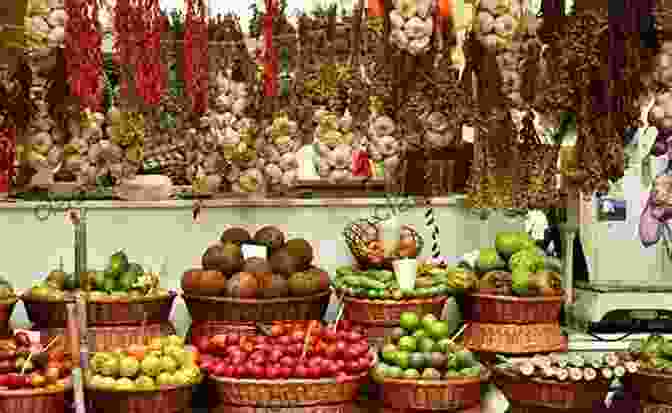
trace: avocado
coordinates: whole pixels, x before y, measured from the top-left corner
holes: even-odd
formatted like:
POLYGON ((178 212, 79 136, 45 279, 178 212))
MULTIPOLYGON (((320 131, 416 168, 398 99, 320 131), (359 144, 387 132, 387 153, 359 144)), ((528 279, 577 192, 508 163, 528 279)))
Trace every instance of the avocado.
POLYGON ((270 257, 269 262, 272 268, 273 272, 287 277, 293 274, 307 269, 307 265, 303 262, 301 258, 293 255, 289 251, 286 246, 274 252, 270 257))
POLYGON ((224 244, 215 244, 207 249, 202 258, 202 265, 205 270, 213 270, 218 271, 225 275, 227 278, 241 270, 243 265, 243 256, 240 246, 232 242, 228 242, 224 244))
POLYGON ((265 226, 256 232, 253 238, 254 242, 261 245, 265 245, 269 250, 269 254, 277 250, 284 246, 285 240, 284 233, 277 228, 273 226, 265 226))
POLYGON ((220 238, 221 244, 231 243, 236 244, 239 246, 244 243, 249 243, 252 239, 252 238, 249 232, 243 228, 238 227, 234 227, 228 229, 223 232, 220 238))
POLYGON ((409 354, 409 367, 414 369, 418 369, 418 370, 423 368, 427 365, 426 362, 426 358, 423 354, 423 353, 418 352, 414 352, 409 354))

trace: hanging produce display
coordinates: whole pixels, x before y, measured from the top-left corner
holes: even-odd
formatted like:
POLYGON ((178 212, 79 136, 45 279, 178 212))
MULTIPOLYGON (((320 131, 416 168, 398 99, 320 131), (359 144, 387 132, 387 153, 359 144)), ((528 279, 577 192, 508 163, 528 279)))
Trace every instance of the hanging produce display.
POLYGON ((72 95, 78 97, 83 108, 88 108, 93 111, 97 111, 102 103, 103 86, 102 81, 102 35, 99 30, 98 16, 99 12, 99 0, 64 0, 67 17, 65 28, 65 46, 67 70, 67 77, 72 95))
POLYGON ((186 93, 189 98, 192 112, 199 114, 205 113, 208 107, 209 92, 208 85, 209 76, 208 37, 208 23, 207 8, 203 0, 187 0, 186 5, 185 31, 184 34, 184 77, 186 93))
POLYGON ((167 22, 159 7, 159 0, 151 0, 148 4, 144 4, 142 16, 142 20, 143 36, 139 46, 140 51, 139 58, 135 65, 135 73, 134 77, 136 89, 138 94, 147 104, 156 105, 160 102, 166 85, 166 72, 162 62, 161 38, 164 32, 167 28, 167 22))

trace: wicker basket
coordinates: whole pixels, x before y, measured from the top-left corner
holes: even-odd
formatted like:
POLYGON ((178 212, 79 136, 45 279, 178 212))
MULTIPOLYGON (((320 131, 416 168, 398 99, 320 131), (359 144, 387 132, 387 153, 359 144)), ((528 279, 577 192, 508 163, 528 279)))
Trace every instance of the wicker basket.
POLYGON ((523 324, 544 323, 553 323, 558 322, 564 298, 562 296, 546 297, 518 297, 483 294, 468 294, 464 301, 464 316, 465 320, 483 323, 523 324))
POLYGON ((213 322, 200 322, 192 323, 186 337, 186 341, 191 343, 196 342, 199 337, 210 337, 221 334, 225 335, 232 334, 243 336, 250 336, 258 334, 257 324, 253 322, 241 323, 211 321, 213 322))
POLYGON ((56 390, 36 389, 4 390, 0 391, 0 413, 34 413, 42 412, 47 413, 62 413, 66 412, 66 404, 70 399, 69 395, 71 387, 56 390))
POLYGON ((672 413, 672 405, 645 401, 641 405, 641 413, 672 413))
POLYGON ((494 383, 512 405, 558 409, 591 409, 604 402, 608 393, 610 382, 606 380, 598 380, 590 382, 562 382, 532 378, 524 378, 506 369, 494 368, 494 383))
POLYGON ((516 354, 547 353, 566 350, 567 343, 562 333, 559 323, 553 324, 531 324, 527 325, 515 324, 496 324, 468 323, 464 333, 464 345, 472 351, 481 352, 516 354))
POLYGON ((672 1, 668 0, 656 0, 655 4, 655 9, 654 13, 656 21, 656 29, 663 32, 672 32, 672 1))
POLYGON ((248 406, 285 407, 309 406, 352 402, 357 399, 360 386, 368 375, 368 371, 347 381, 333 379, 305 380, 296 379, 284 380, 266 380, 238 379, 210 377, 209 380, 213 393, 217 395, 217 404, 231 404, 248 406))
POLYGON ((381 348, 385 343, 385 339, 392 336, 392 330, 396 327, 374 325, 354 322, 353 325, 364 329, 369 342, 369 345, 374 347, 381 348))
POLYGON ((623 381, 626 388, 631 389, 634 393, 638 395, 641 400, 650 400, 672 405, 672 375, 653 371, 641 370, 633 374, 624 377, 623 381))
MULTIPOLYGON (((135 298, 131 299, 123 299, 88 301, 87 306, 87 312, 88 326, 103 326, 139 324, 144 321, 148 323, 159 323, 169 321, 171 311, 177 294, 171 291, 168 296, 135 298)), ((66 301, 50 301, 33 299, 29 294, 25 294, 21 297, 31 322, 40 327, 65 327, 67 323, 66 301)))
MULTIPOLYGON (((335 404, 308 406, 301 407, 301 413, 359 413, 354 404, 355 403, 345 403, 341 404, 335 404)), ((270 413, 268 407, 244 406, 239 406, 233 405, 221 404, 215 407, 211 407, 207 410, 211 413, 270 413)), ((297 409, 294 407, 272 407, 272 413, 297 413, 297 409)))
MULTIPOLYGON (((379 413, 425 413, 432 412, 432 410, 427 410, 405 409, 399 409, 388 407, 382 407, 379 411, 379 413)), ((469 408, 458 410, 452 411, 455 413, 482 413, 481 406, 480 404, 469 408)))
MULTIPOLYGON (((343 232, 343 235, 352 255, 360 268, 362 269, 381 268, 392 269, 392 262, 400 257, 392 257, 386 258, 381 264, 374 264, 370 262, 366 254, 367 244, 372 241, 379 239, 379 230, 375 221, 371 219, 360 219, 350 224, 343 232)), ((416 258, 421 252, 424 245, 424 240, 415 229, 408 226, 402 226, 402 237, 410 237, 415 240, 417 248, 416 256, 411 258, 416 258)))
POLYGON ((415 312, 422 315, 430 313, 440 317, 448 297, 442 296, 404 300, 372 300, 362 299, 344 296, 344 315, 345 319, 358 323, 371 325, 394 326, 398 326, 400 315, 404 312, 415 312))
POLYGON ((90 388, 86 388, 86 396, 92 412, 99 413, 175 413, 189 411, 191 405, 193 389, 189 384, 188 386, 165 386, 158 390, 150 391, 137 391, 129 392, 101 390, 90 388))
MULTIPOLYGON (((143 326, 93 326, 88 328, 88 334, 89 350, 92 352, 98 352, 111 351, 118 348, 126 348, 132 344, 144 344, 144 340, 153 338, 169 336, 176 333, 174 326, 168 322, 158 324, 156 323, 143 326)), ((41 341, 43 345, 47 345, 54 337, 62 337, 56 345, 68 354, 70 351, 69 336, 64 328, 48 328, 39 330, 41 334, 41 341)))
POLYGON ((481 385, 489 380, 490 372, 484 368, 481 377, 453 379, 447 380, 414 380, 385 378, 381 384, 383 405, 397 409, 428 410, 462 410, 471 408, 480 404, 481 400, 481 385))
POLYGON ((193 321, 200 322, 220 321, 237 322, 271 322, 277 320, 321 320, 330 302, 331 291, 324 291, 317 294, 305 297, 295 297, 268 299, 243 299, 227 297, 197 296, 184 294, 183 297, 193 321))

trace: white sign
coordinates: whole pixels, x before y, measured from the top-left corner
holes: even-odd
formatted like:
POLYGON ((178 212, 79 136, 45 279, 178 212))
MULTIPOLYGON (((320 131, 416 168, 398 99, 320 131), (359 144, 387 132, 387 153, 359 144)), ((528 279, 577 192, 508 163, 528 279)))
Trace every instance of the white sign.
POLYGON ((243 244, 241 248, 244 259, 246 260, 249 258, 256 257, 261 258, 265 260, 268 258, 268 247, 264 246, 249 244, 243 244))

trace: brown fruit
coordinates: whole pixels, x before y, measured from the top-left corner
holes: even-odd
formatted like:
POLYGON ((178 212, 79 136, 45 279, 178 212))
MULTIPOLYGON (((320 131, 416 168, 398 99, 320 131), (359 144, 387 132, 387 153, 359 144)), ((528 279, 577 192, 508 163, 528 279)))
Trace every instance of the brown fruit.
POLYGON ((243 228, 238 227, 234 227, 226 230, 221 234, 220 241, 224 244, 229 243, 233 243, 239 245, 253 240, 249 232, 243 228))
POLYGON ((182 290, 187 294, 205 296, 216 296, 221 294, 226 288, 226 277, 220 272, 212 270, 192 269, 185 272, 183 275, 181 283, 182 290))
POLYGON ((306 240, 302 239, 292 239, 287 242, 286 247, 290 255, 294 256, 300 259, 304 265, 309 265, 313 260, 314 256, 314 252, 312 246, 306 240))
POLYGON ((232 278, 227 281, 226 291, 229 296, 240 298, 252 298, 256 296, 258 288, 258 284, 256 279, 251 273, 240 272, 235 274, 232 278))
POLYGON ((267 288, 260 290, 259 293, 260 297, 265 298, 276 298, 285 297, 289 296, 289 292, 288 281, 282 276, 278 274, 273 274, 271 278, 271 285, 267 288))
POLYGON ((270 287, 272 280, 271 280, 273 273, 271 266, 267 261, 261 258, 257 257, 252 257, 247 259, 244 263, 242 268, 242 272, 249 273, 253 275, 257 280, 258 284, 258 288, 263 289, 270 287))
POLYGON ((219 271, 227 277, 241 270, 243 263, 243 256, 240 246, 233 243, 220 244, 218 243, 208 248, 203 256, 202 261, 203 268, 207 270, 212 270, 219 271))
POLYGON ((307 266, 299 257, 291 255, 286 247, 283 247, 272 254, 269 260, 273 273, 276 273, 288 277, 292 274, 304 270, 307 266))
POLYGON ((262 245, 266 245, 269 249, 269 254, 279 249, 283 246, 285 242, 285 238, 284 233, 277 228, 273 226, 265 226, 257 231, 254 236, 253 240, 257 243, 262 245))

